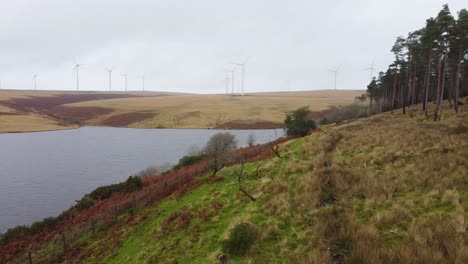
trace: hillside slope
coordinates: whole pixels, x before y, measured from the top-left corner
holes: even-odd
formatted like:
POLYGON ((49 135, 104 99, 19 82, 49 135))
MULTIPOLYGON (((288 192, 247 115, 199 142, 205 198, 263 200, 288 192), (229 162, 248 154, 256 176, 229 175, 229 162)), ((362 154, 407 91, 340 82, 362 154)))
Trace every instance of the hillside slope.
POLYGON ((0 133, 55 130, 76 128, 83 125, 92 126, 102 126, 144 128, 221 128, 234 129, 267 128, 281 127, 286 113, 292 111, 299 105, 310 105, 310 109, 320 115, 322 111, 332 111, 337 107, 352 104, 355 100, 355 96, 361 95, 364 91, 354 90, 316 90, 299 92, 255 93, 239 96, 187 94, 159 92, 108 92, 20 91, 0 91, 0 133))
MULTIPOLYGON (((202 185, 182 193, 178 192, 150 206, 141 207, 119 217, 114 224, 102 227, 93 235, 89 232, 78 234, 78 244, 66 254, 62 261, 87 263, 218 263, 221 255, 231 263, 247 263, 248 259, 258 263, 468 263, 467 213, 468 209, 468 114, 463 111, 456 116, 447 106, 441 122, 433 122, 418 111, 412 118, 395 111, 337 125, 326 126, 306 137, 292 140, 280 145, 280 159, 276 156, 245 164, 242 187, 257 200, 252 201, 238 189, 238 175, 241 171, 241 164, 227 167, 220 171, 216 180, 210 181, 209 175, 198 178, 202 185), (228 238, 230 230, 239 223, 249 223, 257 229, 255 243, 245 256, 233 256, 222 252, 222 241, 228 238)), ((40 262, 58 261, 46 257, 62 250, 60 243, 52 239, 32 255, 40 262)))
POLYGON ((93 101, 64 105, 64 108, 76 111, 97 107, 112 109, 112 111, 89 119, 83 120, 82 124, 86 125, 109 126, 124 126, 138 128, 156 128, 160 127, 173 128, 213 128, 217 127, 230 128, 269 128, 281 126, 286 114, 296 109, 298 105, 310 105, 310 111, 322 111, 334 107, 352 104, 355 100, 355 96, 361 95, 364 91, 354 90, 342 90, 338 91, 328 90, 316 90, 317 91, 269 93, 255 93, 244 96, 209 95, 182 95, 163 97, 127 98, 102 101, 93 101))

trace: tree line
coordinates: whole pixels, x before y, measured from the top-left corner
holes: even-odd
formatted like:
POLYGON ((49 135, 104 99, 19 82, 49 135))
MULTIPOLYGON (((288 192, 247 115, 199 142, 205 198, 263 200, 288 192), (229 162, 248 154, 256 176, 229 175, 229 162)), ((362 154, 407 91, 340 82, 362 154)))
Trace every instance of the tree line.
POLYGON ((409 32, 407 37, 398 36, 391 50, 395 56, 395 60, 390 64, 385 72, 380 72, 376 78, 375 76, 367 87, 367 95, 369 99, 369 114, 392 110, 401 107, 404 115, 408 110, 412 116, 413 110, 413 105, 422 103, 422 109, 425 113, 426 117, 431 116, 435 121, 440 120, 442 111, 442 100, 448 100, 451 108, 458 112, 460 104, 459 98, 467 94, 468 90, 467 83, 468 76, 467 71, 468 65, 466 61, 468 57, 468 11, 464 9, 460 10, 456 19, 451 13, 448 5, 444 5, 436 17, 427 19, 424 27, 415 31, 409 32), (428 106, 431 103, 435 104, 435 111, 429 113, 428 106))

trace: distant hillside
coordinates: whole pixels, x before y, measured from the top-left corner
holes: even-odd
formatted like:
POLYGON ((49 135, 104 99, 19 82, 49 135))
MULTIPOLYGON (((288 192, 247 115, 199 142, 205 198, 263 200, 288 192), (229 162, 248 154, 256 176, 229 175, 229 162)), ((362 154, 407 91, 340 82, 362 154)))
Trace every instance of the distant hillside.
POLYGON ((91 92, 0 91, 0 133, 38 131, 73 128, 84 125, 93 126, 130 127, 139 128, 222 128, 233 129, 281 127, 285 114, 294 110, 299 105, 310 105, 310 110, 320 112, 331 108, 353 104, 356 96, 360 95, 365 91, 351 90, 342 91, 324 90, 316 91, 264 93, 247 94, 243 96, 207 95, 146 92, 132 93, 115 92, 111 93, 91 92))
POLYGON ((34 263, 74 262, 89 263, 246 263, 250 260, 254 263, 468 263, 467 231, 468 201, 468 113, 463 109, 457 114, 452 110, 445 111, 440 122, 425 117, 419 105, 413 116, 402 115, 400 110, 376 115, 371 117, 322 127, 308 136, 279 144, 279 157, 273 154, 268 146, 238 151, 232 156, 238 161, 221 170, 215 178, 205 169, 202 162, 165 175, 145 178, 143 190, 133 193, 116 194, 93 205, 75 217, 71 216, 62 224, 31 239, 14 241, 0 247, 0 262, 26 262, 29 247, 34 263), (240 238, 253 237, 253 245, 242 255, 226 253, 230 231, 241 223, 247 223, 248 228, 239 234, 240 238), (127 203, 127 210, 108 215, 113 220, 98 222, 104 218, 92 217, 110 208, 121 208, 122 203, 127 203), (243 190, 253 197, 253 201, 239 189, 239 178, 243 190), (63 240, 69 247, 63 256, 63 240), (97 226, 94 235, 91 229, 93 222, 97 226), (239 163, 241 158, 246 162, 244 167, 239 163))

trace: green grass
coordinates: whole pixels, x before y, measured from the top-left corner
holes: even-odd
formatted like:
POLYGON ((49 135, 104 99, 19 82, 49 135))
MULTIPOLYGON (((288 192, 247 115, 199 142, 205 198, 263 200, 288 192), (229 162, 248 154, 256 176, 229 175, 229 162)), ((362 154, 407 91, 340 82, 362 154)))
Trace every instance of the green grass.
MULTIPOLYGON (((463 263, 466 258, 466 221, 468 205, 468 187, 466 156, 468 152, 466 134, 458 133, 447 135, 448 131, 468 119, 467 113, 453 114, 447 112, 443 121, 427 125, 427 120, 416 117, 412 119, 397 113, 386 113, 375 117, 355 121, 348 124, 323 126, 320 132, 282 144, 280 150, 282 158, 274 157, 254 163, 245 164, 242 186, 258 200, 252 202, 238 190, 236 172, 240 171, 240 165, 225 168, 218 173, 224 180, 203 185, 178 197, 169 197, 151 206, 138 209, 134 216, 126 215, 119 217, 118 224, 91 236, 87 233, 80 240, 88 252, 84 262, 127 263, 216 263, 216 257, 222 253, 221 241, 227 238, 230 229, 240 222, 247 222, 259 229, 259 237, 247 256, 228 256, 230 263, 246 263, 250 259, 255 263, 334 263, 337 255, 346 263, 379 263, 389 261, 396 263, 408 263, 416 258, 424 263, 442 257, 441 262, 463 263), (336 201, 321 205, 318 200, 326 192, 338 197, 336 201), (183 214, 190 215, 188 223, 183 221, 183 214), (222 205, 217 210, 213 204, 222 205), (259 174, 255 173, 259 164, 259 174)), ((204 175, 199 181, 207 181, 210 176, 204 175)))

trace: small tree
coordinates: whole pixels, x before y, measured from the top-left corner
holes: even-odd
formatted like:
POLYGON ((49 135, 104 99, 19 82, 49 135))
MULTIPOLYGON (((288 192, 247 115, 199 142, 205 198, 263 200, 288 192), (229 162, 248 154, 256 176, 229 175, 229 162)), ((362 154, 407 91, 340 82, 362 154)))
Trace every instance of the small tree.
POLYGON ((204 152, 208 157, 212 158, 211 167, 213 171, 213 176, 215 176, 217 172, 223 168, 226 163, 227 163, 228 159, 225 154, 237 148, 237 141, 235 138, 235 136, 229 133, 218 133, 213 135, 207 143, 204 149, 204 152))
POLYGON ((249 147, 250 147, 254 146, 256 142, 256 138, 254 134, 249 134, 247 139, 247 143, 249 147))
POLYGON ((287 128, 287 134, 290 136, 299 136, 303 137, 312 129, 316 128, 315 121, 308 117, 310 112, 308 106, 299 108, 291 114, 287 116, 284 122, 287 128))

